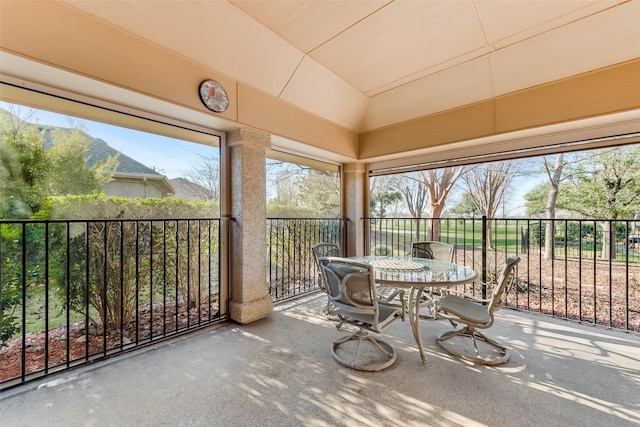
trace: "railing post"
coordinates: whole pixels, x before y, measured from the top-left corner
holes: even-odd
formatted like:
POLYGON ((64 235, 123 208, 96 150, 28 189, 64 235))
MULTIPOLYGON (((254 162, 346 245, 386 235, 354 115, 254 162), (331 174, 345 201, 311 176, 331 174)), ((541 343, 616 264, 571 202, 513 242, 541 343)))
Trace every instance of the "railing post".
POLYGON ((372 222, 371 218, 362 218, 363 224, 363 254, 368 255, 370 254, 370 250, 372 243, 371 238, 372 232, 372 228, 371 226, 372 222))
POLYGON ((488 239, 487 232, 487 218, 484 214, 482 217, 482 283, 483 281, 482 290, 482 298, 486 299, 487 294, 486 290, 487 272, 487 237, 488 239))
POLYGON ((348 218, 344 218, 340 220, 341 227, 342 225, 342 230, 340 234, 340 239, 341 245, 343 249, 343 254, 349 253, 348 252, 348 241, 347 237, 348 231, 348 218))

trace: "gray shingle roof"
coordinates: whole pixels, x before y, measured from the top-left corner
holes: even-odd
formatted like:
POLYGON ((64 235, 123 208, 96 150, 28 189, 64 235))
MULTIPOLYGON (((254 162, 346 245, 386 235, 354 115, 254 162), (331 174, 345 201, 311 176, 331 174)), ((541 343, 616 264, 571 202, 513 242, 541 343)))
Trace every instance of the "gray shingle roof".
POLYGON ((113 157, 117 156, 118 164, 115 173, 132 174, 130 173, 161 176, 163 175, 126 155, 111 147, 103 140, 95 137, 90 144, 86 152, 87 159, 86 164, 87 167, 92 167, 97 161, 106 161, 109 156, 113 157))
MULTIPOLYGON (((117 156, 118 164, 115 171, 115 175, 122 174, 126 175, 133 174, 141 174, 159 177, 164 175, 148 167, 110 146, 103 140, 99 138, 94 138, 88 135, 91 141, 86 152, 87 159, 86 166, 91 167, 99 161, 106 161, 110 156, 114 157, 117 156)), ((44 140, 43 147, 48 148, 52 145, 51 136, 51 131, 55 128, 39 126, 44 130, 44 140)), ((59 128, 68 131, 72 130, 68 128, 59 128)))

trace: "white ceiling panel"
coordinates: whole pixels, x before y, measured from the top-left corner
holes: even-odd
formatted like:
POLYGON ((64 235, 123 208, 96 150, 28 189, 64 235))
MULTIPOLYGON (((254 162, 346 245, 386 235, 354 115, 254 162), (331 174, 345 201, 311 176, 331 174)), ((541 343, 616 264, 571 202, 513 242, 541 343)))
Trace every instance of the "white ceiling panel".
POLYGON ((383 86, 365 93, 368 97, 374 97, 388 91, 394 90, 410 83, 441 72, 457 66, 482 57, 487 58, 487 55, 493 51, 492 46, 484 46, 484 47, 474 50, 463 55, 452 58, 445 62, 436 65, 432 67, 407 76, 398 80, 389 82, 383 86))
POLYGON ((75 7, 111 23, 131 33, 174 51, 204 65, 257 88, 275 97, 280 93, 304 55, 295 47, 225 1, 166 1, 162 2, 144 1, 121 1, 117 2, 101 1, 70 0, 66 2, 75 7))
POLYGON ((229 0, 232 4, 258 21, 284 39, 289 41, 303 52, 308 53, 382 7, 391 2, 391 0, 375 1, 319 1, 315 0, 277 1, 266 1, 229 0))
POLYGON ((66 4, 238 81, 354 131, 370 130, 591 71, 640 57, 640 0, 372 0, 368 1, 278 0, 155 1, 106 1, 66 0, 66 4))
POLYGON ((484 38, 471 1, 434 2, 430 1, 397 1, 385 7, 312 52, 312 57, 365 93, 407 76, 484 46, 484 38))
POLYGON ((364 130, 370 130, 431 114, 491 98, 493 93, 490 70, 487 57, 483 57, 419 80, 374 97, 371 99, 364 124, 364 130))
POLYGON ((640 2, 634 1, 592 16, 503 49, 490 55, 490 61, 494 82, 495 96, 506 94, 517 90, 542 84, 640 57, 640 26, 637 21, 640 16, 640 2))
POLYGON ((557 27, 576 19, 574 12, 581 10, 591 11, 588 6, 599 3, 604 7, 606 2, 600 2, 596 0, 530 1, 496 0, 476 0, 475 5, 488 42, 493 44, 549 22, 555 22, 557 27))
POLYGON ((328 119, 349 129, 358 128, 366 111, 369 99, 347 83, 307 56, 297 70, 281 96, 282 100, 301 107, 314 114, 328 119))
POLYGON ((517 43, 585 18, 627 1, 629 0, 571 1, 543 1, 495 2, 491 0, 476 0, 477 9, 483 26, 489 34, 487 38, 494 48, 498 50, 510 45, 517 43), (485 5, 492 5, 498 7, 485 7, 485 5))

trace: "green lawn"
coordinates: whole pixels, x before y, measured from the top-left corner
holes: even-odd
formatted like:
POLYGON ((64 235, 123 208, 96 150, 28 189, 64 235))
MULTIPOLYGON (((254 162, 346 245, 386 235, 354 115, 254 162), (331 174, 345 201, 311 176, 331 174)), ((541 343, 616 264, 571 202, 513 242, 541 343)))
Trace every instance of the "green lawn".
MULTIPOLYGON (((540 230, 544 231, 544 220, 535 221, 499 220, 493 222, 490 241, 492 249, 501 252, 522 253, 522 232, 530 232, 527 250, 543 251, 544 237, 540 230)), ((442 219, 440 241, 454 244, 460 248, 482 248, 482 221, 475 220, 442 219)), ((416 232, 414 220, 384 222, 375 226, 379 242, 392 251, 394 255, 405 255, 416 232)), ((585 235, 582 240, 582 246, 577 241, 567 245, 566 255, 573 258, 594 259, 600 259, 602 244, 599 240, 594 247, 593 236, 585 235)), ((640 255, 637 250, 630 250, 627 255, 624 247, 619 245, 615 261, 623 262, 640 263, 640 255)), ((565 256, 565 245, 563 240, 556 243, 556 256, 565 256)), ((420 229, 420 236, 424 235, 424 230, 420 229)), ((423 222, 422 228, 426 227, 423 222)))

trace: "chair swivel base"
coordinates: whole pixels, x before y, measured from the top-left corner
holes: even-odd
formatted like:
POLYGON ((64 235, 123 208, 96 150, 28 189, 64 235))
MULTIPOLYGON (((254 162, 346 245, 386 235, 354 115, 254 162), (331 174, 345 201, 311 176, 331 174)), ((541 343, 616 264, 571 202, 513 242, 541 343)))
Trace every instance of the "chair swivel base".
POLYGON ((442 348, 451 354, 465 360, 480 364, 491 366, 497 365, 505 363, 509 360, 510 355, 507 348, 489 338, 476 330, 472 331, 466 327, 461 329, 446 332, 437 337, 437 342, 442 348), (472 340, 475 353, 475 356, 459 351, 443 344, 446 341, 459 336, 469 338, 472 340), (489 345, 495 352, 496 356, 481 355, 479 350, 477 341, 481 341, 489 345))
POLYGON ((390 344, 371 335, 365 330, 361 330, 353 334, 344 337, 333 342, 331 348, 331 355, 335 361, 344 366, 353 369, 363 371, 380 371, 385 369, 392 365, 396 359, 396 354, 395 350, 390 344), (357 341, 355 353, 348 359, 339 355, 338 350, 342 345, 351 341, 357 341), (365 343, 371 343, 369 354, 373 350, 380 356, 374 360, 366 360, 371 358, 361 353, 362 348, 365 343))

